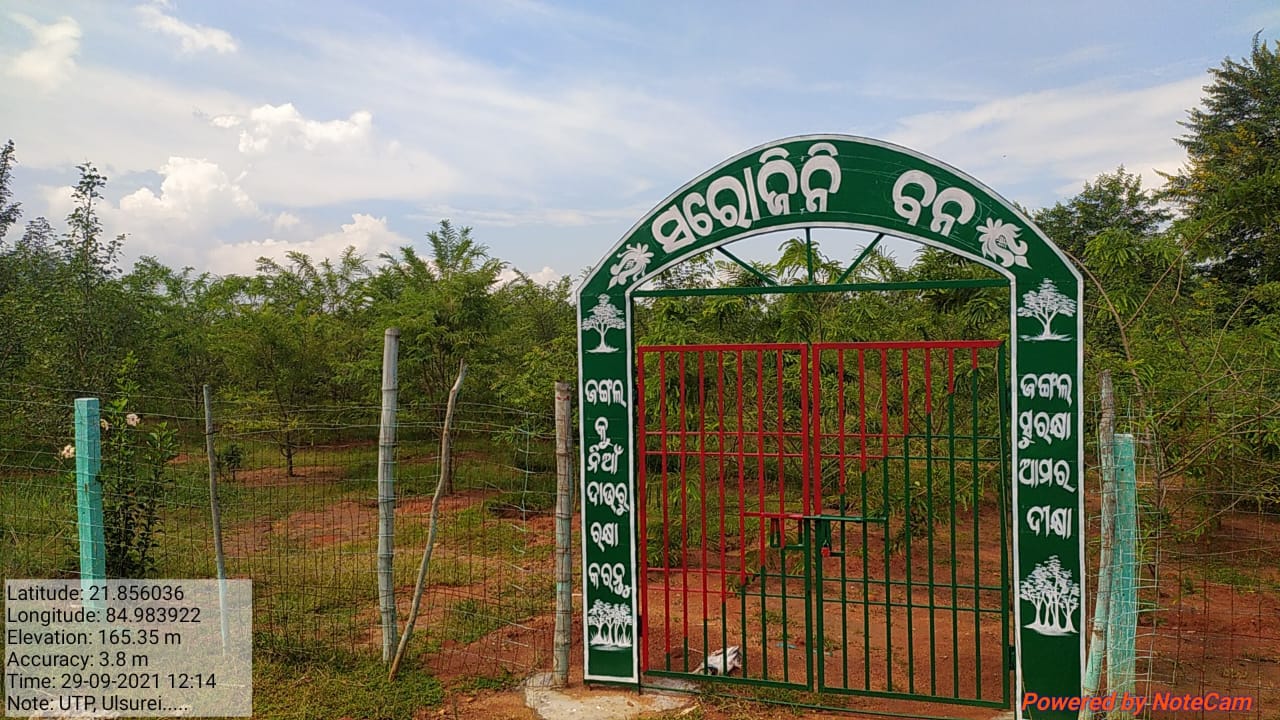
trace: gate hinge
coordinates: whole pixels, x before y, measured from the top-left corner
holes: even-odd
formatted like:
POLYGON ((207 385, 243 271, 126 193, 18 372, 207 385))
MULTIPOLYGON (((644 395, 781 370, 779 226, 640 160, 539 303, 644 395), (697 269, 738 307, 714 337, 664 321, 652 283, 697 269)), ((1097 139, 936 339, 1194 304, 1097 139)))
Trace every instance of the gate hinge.
POLYGON ((1010 644, 1007 648, 1007 670, 1011 671, 1016 670, 1017 659, 1016 646, 1010 644))

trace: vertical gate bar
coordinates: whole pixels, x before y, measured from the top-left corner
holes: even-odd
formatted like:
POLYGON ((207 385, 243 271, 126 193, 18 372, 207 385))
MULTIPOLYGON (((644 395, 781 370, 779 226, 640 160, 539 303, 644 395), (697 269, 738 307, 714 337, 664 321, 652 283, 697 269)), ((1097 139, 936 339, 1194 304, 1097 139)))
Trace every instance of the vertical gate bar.
POLYGON ((799 384, 801 399, 801 441, 800 462, 802 477, 802 514, 808 515, 822 512, 820 481, 820 469, 815 469, 816 465, 821 462, 821 428, 816 409, 811 413, 811 404, 814 409, 820 406, 819 372, 809 373, 807 346, 800 349, 800 379, 799 384), (810 498, 811 487, 814 498, 810 498), (810 451, 811 443, 814 450, 810 451))
MULTIPOLYGON (((808 382, 811 378, 816 382, 820 382, 820 374, 817 370, 816 358, 812 365, 808 346, 800 348, 800 384, 802 419, 801 423, 802 467, 803 484, 808 485, 811 479, 809 461, 817 453, 810 453, 810 439, 806 431, 811 415, 816 425, 819 415, 815 410, 816 402, 811 403, 808 397, 808 382)), ((814 637, 811 596, 818 598, 818 613, 821 617, 821 593, 812 593, 813 572, 812 567, 815 555, 813 551, 814 535, 811 531, 812 520, 801 520, 802 543, 804 548, 803 562, 805 579, 804 589, 805 609, 804 613, 806 642, 814 637)), ((805 660, 805 678, 808 687, 814 687, 813 678, 813 653, 806 645, 805 660)), ((820 482, 816 480, 812 483, 817 493, 818 500, 816 512, 821 512, 820 482)), ((821 619, 818 619, 819 634, 824 638, 821 619)))
MULTIPOLYGON (((746 460, 745 451, 746 434, 744 423, 744 365, 743 352, 740 348, 736 353, 736 398, 737 420, 738 480, 739 546, 739 588, 745 587, 746 577, 746 543, 745 464, 746 460)), ((746 655, 744 650, 744 667, 746 655)))
POLYGON ((905 507, 904 511, 906 592, 908 692, 915 693, 914 650, 914 614, 912 568, 912 506, 910 468, 909 375, 909 350, 904 348, 902 352, 902 425, 903 479, 905 507))
MULTIPOLYGON (((1012 480, 1012 468, 1006 466, 1006 460, 1010 457, 1006 450, 1009 444, 1007 423, 1011 409, 1008 406, 1008 380, 1003 343, 996 348, 997 360, 997 393, 999 400, 999 431, 1000 443, 999 458, 1000 476, 997 484, 999 501, 1001 564, 1001 609, 1000 618, 1002 633, 1001 649, 1010 647, 1010 632, 1008 618, 1010 600, 1008 556, 1006 532, 1006 503, 1008 499, 1006 488, 1006 483, 1012 480)), ((1002 662, 1002 700, 1007 703, 1010 697, 1010 684, 1009 673, 1002 662)))
MULTIPOLYGON (((847 480, 846 473, 846 431, 845 384, 844 380, 845 374, 844 349, 840 347, 837 351, 837 397, 838 409, 837 413, 838 421, 837 434, 838 440, 839 474, 838 472, 839 483, 838 494, 841 498, 842 510, 840 515, 847 515, 843 510, 843 499, 846 493, 847 480)), ((822 482, 820 473, 816 482, 822 482)))
MULTIPOLYGON (((846 553, 849 552, 849 538, 845 532, 850 523, 840 522, 840 555, 835 556, 840 560, 840 642, 841 688, 849 688, 849 567, 846 553)), ((847 413, 845 406, 845 349, 840 347, 837 363, 839 372, 836 376, 836 395, 840 404, 840 480, 840 515, 849 515, 845 506, 846 483, 845 478, 846 419, 847 413)), ((867 574, 863 573, 863 610, 867 609, 867 593, 865 589, 867 574)), ((867 634, 863 633, 863 648, 867 647, 867 634)), ((868 442, 864 432, 863 447, 868 442)), ((863 477, 863 493, 867 487, 863 477)), ((828 640, 823 636, 823 647, 828 640)), ((867 529, 867 524, 863 523, 863 529, 867 529)), ((861 357, 861 349, 857 352, 861 357)))
MULTIPOLYGON (((865 474, 868 468, 866 419, 865 378, 865 349, 858 348, 858 374, 860 428, 859 426, 860 442, 860 471, 865 474)), ((864 502, 863 512, 866 513, 866 507, 864 502)))
MULTIPOLYGON (((764 592, 767 579, 765 534, 768 530, 764 513, 766 504, 765 497, 765 413, 764 396, 765 392, 764 377, 764 350, 759 348, 756 352, 757 378, 757 443, 756 448, 758 475, 757 480, 759 501, 757 506, 759 539, 760 609, 761 639, 767 638, 767 623, 764 592)), ((767 641, 762 641, 761 650, 761 679, 768 679, 768 648, 767 641)))
POLYGON ((892 692, 893 682, 892 601, 892 594, 890 551, 890 535, 888 517, 890 479, 888 445, 889 425, 887 372, 887 351, 881 347, 880 353, 881 405, 881 421, 882 453, 881 457, 882 475, 882 495, 886 520, 882 534, 883 542, 885 597, 886 663, 887 692, 892 692))
MULTIPOLYGON (((838 420, 837 435, 839 439, 840 516, 848 516, 846 496, 847 492, 847 419, 845 371, 845 349, 840 347, 837 351, 837 384, 838 420)), ((848 610, 847 522, 840 521, 840 553, 835 556, 839 559, 841 583, 841 629, 842 687, 847 689, 849 685, 848 610)), ((864 632, 864 648, 867 647, 866 636, 864 632)), ((825 650, 825 635, 822 643, 825 650)), ((863 487, 865 491, 865 476, 863 487)))
POLYGON ((745 452, 746 432, 744 422, 744 376, 745 368, 743 351, 739 349, 736 353, 736 394, 738 445, 738 522, 740 538, 739 543, 739 593, 742 603, 740 618, 742 629, 742 641, 741 648, 743 677, 749 677, 749 659, 747 637, 746 588, 747 546, 746 533, 745 467, 746 457, 745 452))
MULTIPOLYGON (((778 488, 779 516, 786 516, 785 498, 785 446, 786 442, 785 421, 783 351, 775 350, 776 396, 777 415, 776 424, 777 432, 778 488)), ((785 528, 780 518, 780 531, 785 544, 785 528)))
POLYGON ((925 458, 927 514, 928 588, 929 616, 930 677, 930 695, 937 695, 937 679, 936 666, 937 662, 936 641, 936 599, 934 566, 935 560, 934 549, 933 476, 933 443, 932 420, 933 416, 932 395, 932 372, 931 361, 932 349, 927 346, 923 349, 924 355, 923 367, 925 388, 925 439, 926 451, 925 458))
POLYGON ((973 490, 973 549, 974 571, 974 621, 975 661, 976 666, 975 679, 975 696, 980 698, 982 694, 981 610, 980 585, 980 551, 979 542, 980 534, 979 511, 980 488, 979 457, 978 374, 979 360, 978 349, 974 346, 970 351, 970 365, 971 443, 972 447, 971 478, 973 490))
POLYGON ((688 543, 690 534, 689 530, 687 509, 688 503, 688 459, 687 436, 688 421, 687 404, 687 353, 681 350, 678 354, 679 387, 678 394, 680 431, 679 429, 680 505, 680 564, 682 580, 681 593, 681 610, 683 631, 682 638, 682 653, 684 672, 689 672, 689 618, 688 543))
MULTIPOLYGON (((822 552, 809 552, 806 561, 806 573, 813 564, 812 583, 806 581, 807 606, 806 619, 806 633, 811 651, 806 653, 807 673, 810 679, 817 679, 816 687, 820 690, 826 685, 825 629, 824 609, 826 600, 824 591, 825 577, 822 552), (815 659, 817 667, 816 677, 810 665, 815 659), (817 614, 810 624, 810 614, 817 614), (816 631, 809 628, 811 624, 816 626, 816 631), (821 639, 820 643, 812 640, 821 639)), ((812 414, 807 418, 812 434, 812 466, 811 477, 818 500, 816 513, 822 513, 821 495, 823 450, 821 385, 822 379, 822 356, 824 347, 814 346, 812 368, 807 377, 806 394, 811 393, 813 397, 809 405, 812 414)), ((819 535, 815 532, 812 539, 817 542, 819 535)))
POLYGON ((698 358, 698 390, 699 412, 698 444, 699 454, 700 527, 702 604, 703 654, 707 654, 710 640, 707 627, 708 609, 708 578, 707 547, 708 543, 707 528, 706 459, 707 447, 705 381, 705 353, 701 350, 697 352, 698 358))
MULTIPOLYGON (((650 559, 648 549, 648 530, 646 515, 648 500, 647 471, 647 418, 645 410, 645 351, 637 352, 637 411, 640 455, 638 463, 638 524, 641 535, 637 540, 643 549, 643 558, 640 564, 640 580, 638 584, 641 624, 649 621, 647 572, 650 559)), ((640 643, 641 672, 649 669, 649 639, 646 635, 644 643, 640 643)))
MULTIPOLYGON (((868 529, 866 519, 868 515, 866 429, 865 370, 865 354, 863 349, 859 347, 858 352, 859 421, 860 443, 860 469, 859 473, 861 488, 860 492, 861 502, 861 545, 860 549, 861 563, 860 571, 863 586, 861 599, 864 623, 862 639, 864 662, 864 689, 871 690, 870 667, 869 590, 868 543, 868 529)), ((845 558, 841 566, 848 564, 845 558)), ((847 646, 847 634, 845 640, 847 646)))
POLYGON ((960 693, 959 662, 958 612, 959 604, 957 580, 957 571, 958 549, 956 545, 956 526, 957 522, 956 503, 955 413, 954 374, 955 348, 947 348, 947 382, 948 422, 947 426, 948 442, 948 474, 950 505, 950 546, 952 559, 951 568, 951 591, 950 589, 952 624, 953 697, 958 698, 960 693))
POLYGON ((664 632, 664 669, 671 671, 671 654, 670 601, 671 591, 670 544, 669 489, 670 481, 668 451, 669 442, 667 421, 668 413, 668 398, 666 376, 666 351, 659 351, 659 400, 661 455, 661 472, 662 544, 660 548, 663 566, 664 632))
POLYGON ((788 622, 788 605, 786 553, 787 549, 786 527, 785 488, 786 483, 785 452, 786 437, 785 428, 785 389, 784 385, 783 350, 774 351, 776 371, 777 436, 779 513, 778 525, 779 529, 780 592, 781 598, 782 634, 782 669, 784 681, 789 681, 788 622))
POLYGON ((720 600, 721 648, 728 648, 727 635, 727 602, 726 526, 725 522, 726 510, 725 463, 724 361, 724 349, 716 351, 717 367, 717 405, 718 441, 717 451, 718 459, 719 542, 720 561, 719 566, 721 582, 720 600))

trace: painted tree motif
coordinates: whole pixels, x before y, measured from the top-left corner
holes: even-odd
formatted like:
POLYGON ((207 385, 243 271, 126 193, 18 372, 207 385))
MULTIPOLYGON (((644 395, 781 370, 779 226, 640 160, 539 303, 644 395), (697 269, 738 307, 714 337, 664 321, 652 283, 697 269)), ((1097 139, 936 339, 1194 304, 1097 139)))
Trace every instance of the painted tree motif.
POLYGON ((1055 555, 1035 567, 1019 586, 1019 595, 1022 600, 1032 603, 1035 608, 1035 620, 1024 626, 1042 635, 1060 636, 1078 633, 1074 625, 1074 613, 1080 603, 1080 589, 1069 571, 1062 567, 1059 557, 1055 555))
POLYGON ((632 621, 630 607, 621 603, 611 603, 596 599, 586 617, 587 626, 596 629, 589 639, 589 644, 595 647, 605 649, 617 649, 630 648, 632 644, 630 633, 632 621))
POLYGON ((1034 341, 1053 340, 1057 341, 1068 340, 1070 336, 1053 332, 1051 326, 1053 319, 1060 315, 1074 318, 1077 308, 1076 302, 1059 291, 1051 280, 1045 279, 1041 284, 1038 291, 1028 291, 1023 297, 1022 306, 1017 309, 1018 317, 1032 317, 1040 321, 1044 327, 1042 333, 1034 336, 1028 335, 1021 336, 1023 340, 1034 341))
POLYGON ((587 351, 593 353, 610 353, 615 352, 619 349, 608 345, 605 339, 606 332, 611 329, 624 329, 626 325, 622 312, 614 305, 606 293, 598 296, 597 304, 592 308, 590 315, 581 322, 581 329, 595 331, 600 335, 599 345, 587 351))

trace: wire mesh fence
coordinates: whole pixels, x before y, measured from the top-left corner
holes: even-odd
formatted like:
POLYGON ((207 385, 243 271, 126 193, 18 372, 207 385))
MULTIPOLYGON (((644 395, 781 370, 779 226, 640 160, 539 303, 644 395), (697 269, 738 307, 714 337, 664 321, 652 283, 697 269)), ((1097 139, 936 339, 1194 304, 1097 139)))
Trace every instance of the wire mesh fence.
MULTIPOLYGON (((282 409, 233 398, 214 401, 214 457, 227 575, 254 580, 256 650, 315 659, 352 652, 376 656, 381 646, 377 575, 379 407, 374 404, 282 409)), ((545 417, 479 403, 460 403, 454 422, 452 491, 441 503, 435 551, 409 658, 441 677, 502 677, 550 667, 553 632, 555 459, 551 406, 545 417)), ((215 578, 216 574, 204 413, 200 400, 133 395, 126 402, 102 393, 103 482, 109 577, 215 578)), ((74 397, 96 395, 50 388, 0 385, 0 579, 77 577, 79 573, 72 420, 74 397)), ((429 499, 440 477, 440 439, 444 408, 401 404, 397 422, 394 582, 401 626, 406 615, 427 534, 429 499)))
MULTIPOLYGON (((1256 407, 1224 395, 1190 409, 1187 397, 1138 393, 1131 383, 1118 382, 1116 431, 1134 435, 1137 505, 1116 511, 1137 513, 1138 536, 1134 574, 1137 590, 1134 693, 1146 699, 1149 717, 1277 718, 1280 699, 1280 505, 1275 490, 1280 478, 1280 461, 1269 448, 1264 428, 1280 419, 1280 412, 1268 402, 1256 407), (1182 706, 1186 695, 1214 698, 1214 707, 1182 706)), ((1097 587, 1099 525, 1102 492, 1098 461, 1098 439, 1095 433, 1086 445, 1089 468, 1086 505, 1090 589, 1097 587)), ((1088 415, 1096 428, 1099 412, 1096 395, 1091 395, 1088 415)))

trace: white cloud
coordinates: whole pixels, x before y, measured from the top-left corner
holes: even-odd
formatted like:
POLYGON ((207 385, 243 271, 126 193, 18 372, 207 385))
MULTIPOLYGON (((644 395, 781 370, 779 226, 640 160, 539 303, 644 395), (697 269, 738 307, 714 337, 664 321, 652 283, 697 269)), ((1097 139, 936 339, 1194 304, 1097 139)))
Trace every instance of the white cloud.
POLYGON ((149 222, 179 223, 188 226, 201 226, 210 223, 259 214, 256 205, 242 189, 228 178, 226 174, 217 164, 204 159, 172 157, 158 170, 164 177, 158 195, 148 188, 142 188, 122 198, 119 203, 120 211, 135 218, 149 222))
MULTIPOLYGON (((562 275, 549 266, 544 266, 541 270, 525 274, 535 283, 541 285, 549 285, 559 281, 562 275)), ((518 275, 515 269, 510 268, 506 268, 500 272, 497 282, 498 285, 509 283, 517 279, 518 275)))
POLYGON ((269 238, 263 240, 224 244, 213 248, 208 252, 206 266, 216 273, 225 274, 231 273, 250 274, 255 270, 257 258, 265 256, 281 261, 289 251, 302 252, 317 260, 325 258, 336 258, 349 246, 354 246, 358 253, 373 261, 379 253, 392 251, 411 242, 388 227, 386 218, 357 213, 352 215, 352 223, 342 224, 339 230, 306 241, 286 241, 269 238))
POLYGON ((266 151, 273 145, 294 145, 311 150, 323 145, 359 144, 368 140, 372 129, 372 114, 365 110, 356 111, 346 120, 317 121, 304 118, 291 102, 276 106, 263 105, 253 109, 245 119, 228 116, 215 117, 210 122, 217 127, 230 128, 245 123, 249 126, 240 133, 239 152, 250 154, 260 154, 266 151))
POLYGON ((176 38, 180 41, 182 52, 188 54, 209 50, 222 54, 237 52, 238 45, 232 36, 224 30, 186 23, 163 11, 171 5, 166 2, 154 2, 149 4, 140 5, 135 8, 141 19, 144 26, 151 30, 176 38))
POLYGON ((273 227, 277 233, 283 231, 299 226, 301 222, 300 218, 292 213, 284 211, 277 216, 273 222, 273 227))
POLYGON ((78 23, 72 18, 64 16, 53 23, 45 25, 26 15, 11 12, 10 17, 18 24, 27 29, 33 40, 33 45, 8 62, 7 74, 34 83, 46 91, 55 89, 67 81, 75 68, 75 56, 78 52, 81 33, 78 23))
POLYGON ((145 187, 122 197, 116 206, 105 205, 102 210, 105 225, 111 233, 128 232, 129 240, 125 249, 129 256, 153 255, 173 264, 195 264, 199 262, 199 246, 213 239, 219 230, 234 221, 259 218, 263 215, 249 195, 216 164, 205 159, 172 157, 158 170, 163 177, 158 193, 145 187))
MULTIPOLYGON (((1043 91, 987 101, 964 110, 927 113, 904 118, 887 139, 921 150, 970 173, 996 188, 1034 184, 1043 189, 1079 188, 1082 183, 1123 164, 1130 171, 1140 174, 1149 187, 1161 183, 1157 171, 1176 171, 1186 154, 1170 139, 1180 131, 1177 121, 1185 118, 1186 110, 1198 103, 1205 76, 1199 75, 1164 84, 1127 91, 1089 85, 1043 91)), ((1011 199, 1044 204, 1057 198, 1049 196, 1011 199)))

